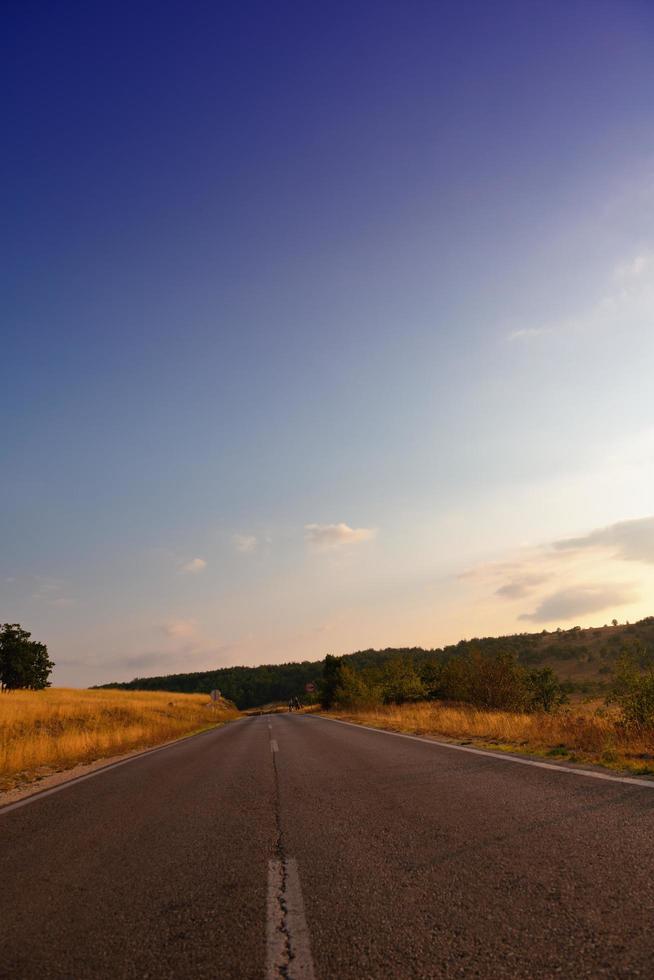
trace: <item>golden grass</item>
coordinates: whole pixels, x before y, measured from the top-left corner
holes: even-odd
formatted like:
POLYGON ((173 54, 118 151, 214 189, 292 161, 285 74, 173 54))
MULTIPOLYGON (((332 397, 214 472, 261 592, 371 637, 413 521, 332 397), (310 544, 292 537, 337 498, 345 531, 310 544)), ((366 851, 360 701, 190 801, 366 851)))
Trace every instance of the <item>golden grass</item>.
POLYGON ((381 728, 416 734, 429 734, 456 741, 469 741, 488 748, 565 758, 582 762, 598 763, 608 767, 625 769, 641 774, 654 772, 654 737, 651 732, 628 732, 621 726, 618 712, 607 709, 599 703, 574 705, 553 714, 531 714, 484 710, 462 705, 453 705, 436 702, 419 702, 413 704, 381 706, 330 712, 333 716, 381 728))
POLYGON ((43 691, 18 691, 0 694, 0 790, 54 771, 151 746, 224 722, 240 714, 226 705, 208 707, 208 696, 154 692, 50 688, 43 691))

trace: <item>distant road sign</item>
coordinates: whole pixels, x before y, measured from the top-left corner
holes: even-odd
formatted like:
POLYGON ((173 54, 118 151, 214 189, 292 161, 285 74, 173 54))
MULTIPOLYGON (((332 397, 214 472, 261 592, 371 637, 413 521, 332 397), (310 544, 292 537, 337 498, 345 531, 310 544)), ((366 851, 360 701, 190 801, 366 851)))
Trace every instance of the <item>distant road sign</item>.
POLYGON ((307 682, 305 685, 305 691, 308 693, 312 693, 316 691, 316 687, 315 683, 311 682, 307 682))
POLYGON ((221 692, 219 689, 215 689, 210 692, 210 696, 212 701, 218 701, 221 697, 221 692))

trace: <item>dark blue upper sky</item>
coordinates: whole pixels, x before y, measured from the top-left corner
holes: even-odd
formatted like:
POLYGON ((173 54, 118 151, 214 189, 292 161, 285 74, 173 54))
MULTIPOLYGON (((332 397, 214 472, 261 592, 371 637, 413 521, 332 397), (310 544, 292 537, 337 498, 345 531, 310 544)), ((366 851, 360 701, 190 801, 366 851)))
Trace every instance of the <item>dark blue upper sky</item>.
MULTIPOLYGON (((468 506, 481 527, 480 474, 491 492, 593 467, 601 446, 647 429, 646 365, 615 333, 596 339, 552 326, 595 316, 617 291, 615 269, 648 254, 651 246, 654 76, 654 8, 650 2, 534 2, 459 2, 346 4, 7 3, 0 52, 3 98, 2 211, 2 438, 4 463, 2 575, 11 589, 0 617, 30 619, 68 648, 81 622, 97 632, 108 593, 119 617, 150 618, 155 632, 135 645, 157 648, 156 630, 169 611, 256 660, 258 630, 268 630, 267 583, 300 573, 292 535, 311 523, 378 529, 375 548, 388 548, 389 569, 414 564, 418 524, 432 526, 455 506, 468 506), (202 596, 181 594, 142 558, 154 549, 207 560, 202 596), (254 640, 245 621, 219 620, 229 586, 249 601, 254 640), (236 535, 256 540, 248 567, 227 543, 236 535), (606 410, 606 380, 609 370, 620 411, 606 410), (41 602, 40 580, 70 603, 41 602), (552 338, 546 350, 531 343, 542 333, 552 338)), ((596 519, 614 520, 620 505, 609 494, 596 519)), ((644 336, 640 293, 627 314, 644 336)), ((375 592, 363 569, 357 583, 367 596, 375 592)), ((516 541, 537 533, 528 518, 516 541)), ((331 611, 343 609, 335 591, 331 611)))

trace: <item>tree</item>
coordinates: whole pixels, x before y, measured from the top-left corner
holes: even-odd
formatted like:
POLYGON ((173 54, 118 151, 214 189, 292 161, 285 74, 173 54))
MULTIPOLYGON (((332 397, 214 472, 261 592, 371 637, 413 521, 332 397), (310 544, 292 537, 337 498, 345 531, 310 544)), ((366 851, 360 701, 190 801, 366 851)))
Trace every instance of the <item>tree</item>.
POLYGON ((31 635, 18 624, 5 623, 0 629, 0 691, 6 691, 22 688, 37 690, 50 686, 49 676, 55 664, 48 657, 46 645, 30 639, 31 635))
POLYGON ((556 675, 550 667, 545 667, 540 669, 532 670, 528 673, 529 696, 528 705, 532 710, 548 712, 552 712, 562 705, 566 703, 568 699, 556 675))
POLYGON ((340 684, 343 665, 342 657, 337 657, 328 653, 325 658, 323 665, 323 671, 322 680, 320 686, 320 697, 323 708, 328 709, 332 707, 336 699, 336 692, 340 684))

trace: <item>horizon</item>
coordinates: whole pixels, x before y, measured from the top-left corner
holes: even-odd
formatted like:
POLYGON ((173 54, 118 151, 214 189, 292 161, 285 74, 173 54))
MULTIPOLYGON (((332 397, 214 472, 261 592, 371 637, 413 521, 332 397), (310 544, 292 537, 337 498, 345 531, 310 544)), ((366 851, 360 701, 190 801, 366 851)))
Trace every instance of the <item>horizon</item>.
MULTIPOLYGON (((654 618, 654 615, 639 621, 612 622, 581 627, 577 625, 570 627, 525 631, 515 634, 508 633, 490 637, 484 635, 464 637, 454 643, 430 648, 426 647, 399 645, 395 647, 364 648, 348 651, 338 656, 351 657, 361 653, 384 653, 390 650, 400 653, 405 650, 421 650, 427 653, 432 652, 437 653, 455 646, 460 642, 472 644, 489 639, 501 640, 521 636, 559 635, 567 632, 607 630, 617 630, 636 625, 654 618)), ((111 684, 129 684, 141 680, 148 680, 199 673, 214 673, 221 670, 242 669, 261 667, 276 667, 307 663, 320 663, 325 657, 320 657, 315 659, 293 660, 282 662, 267 662, 260 664, 246 664, 238 663, 221 665, 213 668, 209 667, 202 671, 178 671, 160 675, 151 674, 106 682, 95 687, 104 687, 111 684)))
POLYGON ((438 648, 465 638, 645 619, 654 582, 654 406, 650 395, 654 344, 654 6, 640 1, 555 4, 504 0, 496 4, 376 5, 346 12, 266 7, 208 9, 166 5, 153 20, 143 8, 47 10, 10 9, 2 42, 9 148, 2 163, 5 190, 2 418, 4 422, 3 547, 0 553, 0 620, 19 623, 49 647, 55 685, 87 687, 120 679, 307 660, 359 650, 400 646, 438 648))

